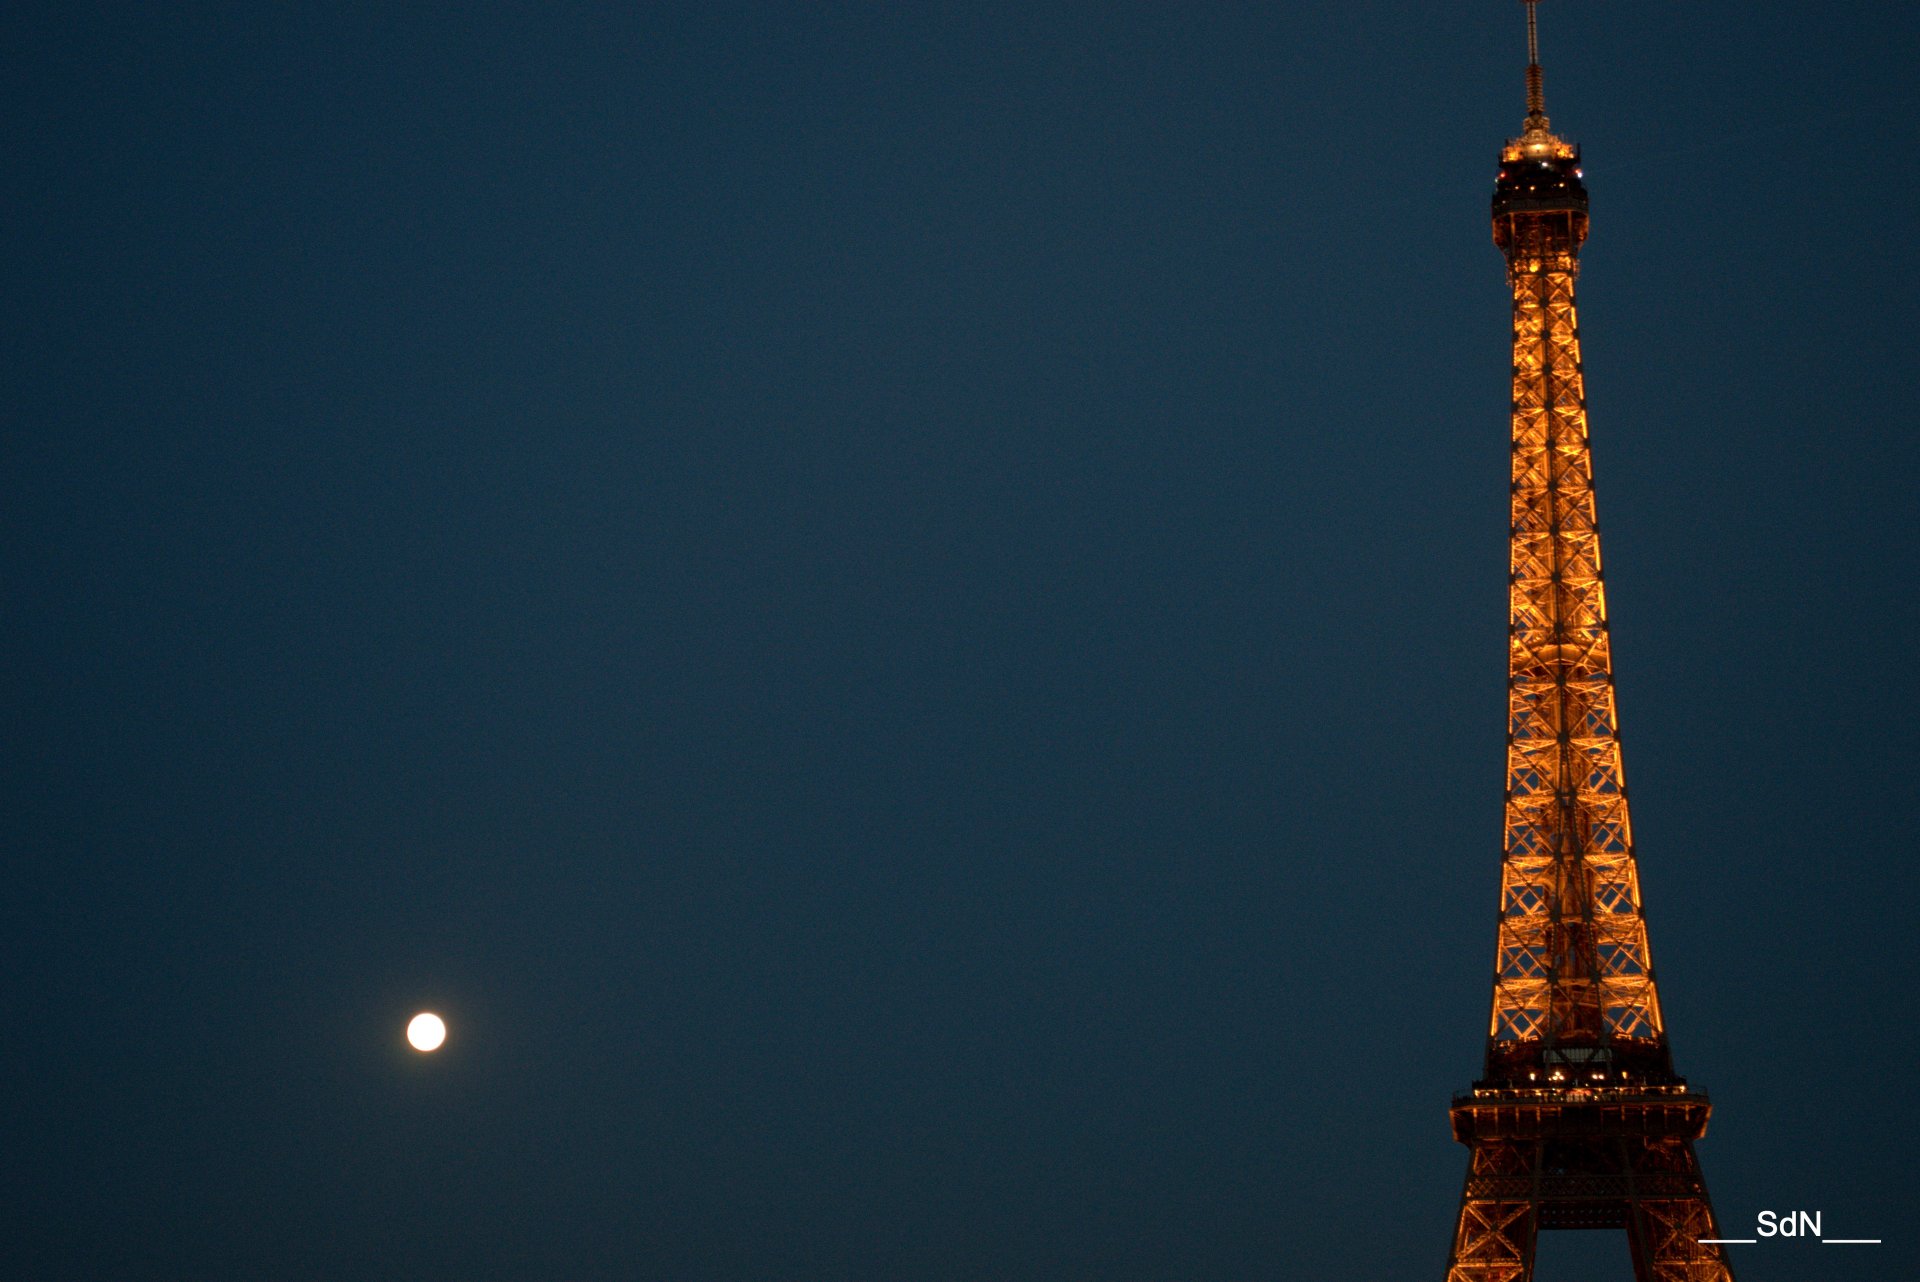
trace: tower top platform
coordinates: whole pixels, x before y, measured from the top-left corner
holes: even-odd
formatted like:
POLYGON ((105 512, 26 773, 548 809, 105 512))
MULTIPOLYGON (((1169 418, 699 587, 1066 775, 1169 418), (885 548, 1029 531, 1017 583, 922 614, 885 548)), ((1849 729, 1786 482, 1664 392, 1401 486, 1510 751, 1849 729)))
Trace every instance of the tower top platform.
MULTIPOLYGON (((1493 213, 1497 223, 1512 214, 1569 212, 1584 215, 1588 207, 1578 147, 1554 133, 1544 107, 1543 71, 1539 63, 1536 0, 1526 0, 1529 63, 1526 70, 1528 112, 1520 137, 1509 139, 1502 150, 1500 168, 1493 200, 1493 213)), ((1585 236, 1583 225, 1577 238, 1585 236)))

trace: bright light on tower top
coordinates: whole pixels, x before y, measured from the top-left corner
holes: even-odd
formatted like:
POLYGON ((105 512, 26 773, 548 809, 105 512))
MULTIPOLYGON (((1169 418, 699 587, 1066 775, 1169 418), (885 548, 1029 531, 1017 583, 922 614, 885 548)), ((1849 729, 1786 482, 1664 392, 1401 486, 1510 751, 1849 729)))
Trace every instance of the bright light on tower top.
POLYGON ((422 1012, 414 1017, 407 1026, 406 1034, 408 1042, 415 1050, 425 1053, 436 1051, 444 1043, 447 1033, 446 1025, 438 1015, 430 1012, 422 1012))

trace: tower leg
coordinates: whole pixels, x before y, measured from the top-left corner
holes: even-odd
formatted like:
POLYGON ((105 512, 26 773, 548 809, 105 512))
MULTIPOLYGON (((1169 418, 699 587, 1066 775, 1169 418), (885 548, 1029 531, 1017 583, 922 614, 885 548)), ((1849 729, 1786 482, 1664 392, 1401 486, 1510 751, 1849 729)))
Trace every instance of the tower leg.
POLYGON ((1537 1145, 1526 1143, 1488 1143, 1473 1146, 1446 1278, 1448 1282, 1530 1282, 1538 1230, 1537 1202, 1537 1145))
POLYGON ((1628 1233, 1637 1278, 1644 1282, 1732 1282, 1733 1275, 1723 1246, 1699 1241, 1721 1237, 1692 1144, 1686 1141, 1630 1143, 1628 1156, 1634 1193, 1628 1233))

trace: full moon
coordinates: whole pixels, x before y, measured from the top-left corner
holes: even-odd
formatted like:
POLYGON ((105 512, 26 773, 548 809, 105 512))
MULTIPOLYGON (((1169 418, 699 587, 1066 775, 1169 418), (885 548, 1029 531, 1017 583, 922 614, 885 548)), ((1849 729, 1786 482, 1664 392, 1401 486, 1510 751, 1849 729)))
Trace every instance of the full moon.
POLYGON ((406 1029, 407 1040, 414 1049, 421 1052, 431 1052, 437 1050, 446 1039, 446 1025, 440 1017, 430 1012, 423 1012, 413 1017, 406 1029))

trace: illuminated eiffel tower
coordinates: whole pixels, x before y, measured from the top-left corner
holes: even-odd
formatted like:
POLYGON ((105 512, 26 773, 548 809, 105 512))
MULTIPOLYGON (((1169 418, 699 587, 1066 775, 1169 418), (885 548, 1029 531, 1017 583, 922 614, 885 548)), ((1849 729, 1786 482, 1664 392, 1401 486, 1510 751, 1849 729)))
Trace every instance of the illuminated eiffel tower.
POLYGON ((1578 149, 1552 133, 1544 108, 1534 0, 1528 0, 1528 114, 1522 136, 1504 147, 1492 205, 1494 242, 1504 251, 1513 298, 1509 703, 1504 855, 1492 1005, 1483 1078, 1451 1104, 1452 1134, 1471 1151, 1447 1282, 1528 1282, 1542 1229, 1625 1229, 1637 1282, 1729 1282, 1731 1276, 1694 1149, 1708 1122, 1710 1102, 1674 1072, 1648 947, 1620 757, 1574 291, 1589 212, 1578 149))

